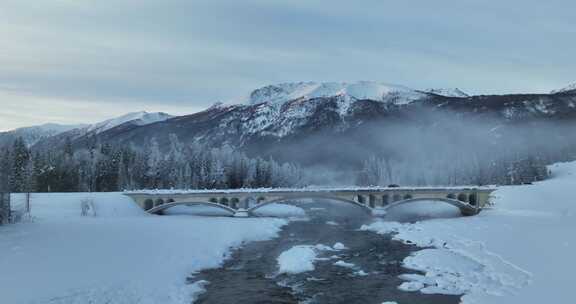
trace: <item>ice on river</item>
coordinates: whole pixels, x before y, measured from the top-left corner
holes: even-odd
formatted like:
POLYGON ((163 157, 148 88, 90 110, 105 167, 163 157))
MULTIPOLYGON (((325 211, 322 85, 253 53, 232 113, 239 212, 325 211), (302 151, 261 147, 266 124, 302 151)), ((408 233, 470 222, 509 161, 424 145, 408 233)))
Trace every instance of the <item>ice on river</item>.
POLYGON ((278 258, 278 263, 279 273, 292 274, 296 274, 311 271, 315 270, 314 263, 317 257, 317 254, 314 246, 304 245, 299 245, 291 248, 281 253, 278 258))
MULTIPOLYGON (((337 243, 331 247, 323 244, 311 245, 297 245, 281 253, 277 259, 279 272, 281 274, 296 274, 315 270, 314 262, 321 260, 326 260, 326 258, 319 258, 318 255, 322 252, 339 251, 347 248, 341 243, 337 243)), ((345 266, 338 264, 334 264, 340 266, 345 266)))
POLYGON ((335 261, 334 265, 337 266, 348 268, 356 268, 356 265, 351 263, 349 263, 341 260, 336 262, 335 261))

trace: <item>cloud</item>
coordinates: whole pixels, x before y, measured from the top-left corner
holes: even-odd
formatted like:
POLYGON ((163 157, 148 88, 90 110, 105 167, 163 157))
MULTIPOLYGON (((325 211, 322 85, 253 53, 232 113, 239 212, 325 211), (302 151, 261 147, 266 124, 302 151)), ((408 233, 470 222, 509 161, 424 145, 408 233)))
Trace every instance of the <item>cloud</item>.
MULTIPOLYGON (((106 107, 136 111, 150 106, 171 109, 204 108, 217 101, 228 100, 270 83, 293 81, 340 81, 373 80, 401 84, 417 88, 442 87, 459 87, 469 92, 484 93, 546 91, 574 82, 576 62, 571 58, 576 42, 572 37, 576 30, 572 14, 576 4, 568 0, 532 1, 514 0, 496 3, 476 0, 403 1, 397 2, 366 0, 360 4, 347 1, 291 0, 278 1, 248 0, 244 1, 206 0, 118 0, 114 1, 78 0, 41 1, 29 0, 0 0, 0 87, 15 86, 19 96, 34 96, 35 104, 27 115, 42 116, 40 109, 55 100, 66 100, 73 104, 99 103, 106 107)), ((12 100, 0 99, 1 107, 13 108, 12 100)), ((54 113, 67 113, 67 108, 52 107, 54 113)), ((72 119, 63 114, 58 116, 62 121, 72 119)), ((3 119, 0 129, 7 129, 7 123, 3 119)), ((19 122, 11 117, 11 127, 19 122)))
MULTIPOLYGON (((2 100, 2 107, 0 107, 0 131, 5 131, 24 126, 37 125, 51 122, 56 123, 69 124, 94 123, 130 112, 135 112, 134 106, 129 102, 117 99, 116 103, 110 102, 103 103, 92 100, 71 99, 63 98, 53 98, 22 94, 9 90, 0 88, 0 100, 2 100)), ((137 110, 145 110, 151 112, 163 111, 175 115, 183 115, 201 110, 201 108, 193 106, 167 106, 159 102, 155 103, 150 102, 140 106, 137 110)))

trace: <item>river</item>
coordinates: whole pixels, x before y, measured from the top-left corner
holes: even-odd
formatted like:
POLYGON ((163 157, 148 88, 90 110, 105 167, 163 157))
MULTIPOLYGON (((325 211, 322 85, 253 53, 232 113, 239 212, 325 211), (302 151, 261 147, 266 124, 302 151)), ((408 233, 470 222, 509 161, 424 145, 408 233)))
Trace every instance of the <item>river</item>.
POLYGON ((366 231, 359 230, 362 224, 370 223, 372 219, 359 208, 342 204, 331 204, 329 208, 325 208, 326 204, 318 202, 300 206, 307 210, 308 219, 293 221, 285 226, 278 237, 272 240, 250 243, 236 250, 222 268, 206 270, 189 278, 190 282, 205 280, 210 283, 206 286, 206 292, 200 295, 196 303, 207 304, 307 303, 354 304, 382 303, 387 301, 402 304, 455 304, 460 302, 460 296, 434 295, 427 295, 416 292, 404 292, 397 288, 403 282, 397 276, 406 273, 415 273, 401 267, 401 261, 419 248, 391 240, 391 238, 366 231), (280 254, 296 245, 321 245, 332 246, 337 243, 343 243, 347 249, 336 251, 327 250, 320 252, 313 271, 296 274, 278 274, 278 266, 277 259, 280 254), (347 267, 335 265, 335 261, 342 261, 355 266, 347 267))

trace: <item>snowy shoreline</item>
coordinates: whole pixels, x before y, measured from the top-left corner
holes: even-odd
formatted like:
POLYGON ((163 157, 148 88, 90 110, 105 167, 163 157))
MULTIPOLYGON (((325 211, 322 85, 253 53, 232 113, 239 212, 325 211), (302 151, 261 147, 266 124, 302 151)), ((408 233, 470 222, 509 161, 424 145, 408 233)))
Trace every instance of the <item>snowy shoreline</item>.
MULTIPOLYGON (((220 267, 233 249, 249 242, 275 238, 288 220, 273 218, 244 218, 184 216, 161 217, 147 214, 121 193, 32 194, 32 213, 35 222, 0 227, 0 292, 5 302, 13 304, 44 303, 69 304, 90 303, 146 304, 150 303, 187 304, 203 289, 204 281, 188 285, 185 278, 204 269, 220 267), (81 216, 82 200, 93 201, 95 216, 81 216)), ((463 295, 463 303, 495 304, 506 303, 534 304, 543 302, 566 303, 572 298, 571 289, 576 266, 571 260, 576 254, 576 242, 573 233, 576 229, 576 202, 570 192, 576 183, 576 162, 551 165, 552 179, 530 185, 501 187, 494 194, 494 207, 475 216, 431 220, 408 224, 378 220, 361 228, 383 234, 392 233, 397 240, 417 245, 424 248, 404 260, 404 267, 425 273, 400 276, 405 282, 399 288, 406 291, 463 295)), ((316 256, 309 252, 304 260, 286 253, 281 263, 286 273, 311 270, 316 256), (294 266, 306 266, 302 271, 294 266)), ((295 216, 301 215, 302 210, 280 209, 280 213, 288 211, 295 216)), ((13 196, 15 204, 21 203, 23 196, 13 196)), ((340 245, 331 250, 343 250, 340 245)), ((340 262, 342 267, 351 266, 340 262)))
MULTIPOLYGON (((172 216, 166 217, 149 215, 136 206, 131 200, 120 193, 75 193, 71 194, 33 194, 32 199, 32 213, 35 218, 34 222, 0 227, 0 291, 3 303, 19 304, 40 303, 74 304, 87 303, 146 304, 150 303, 189 304, 202 289, 203 282, 188 284, 185 279, 192 274, 205 269, 219 267, 229 255, 231 251, 247 242, 272 239, 288 221, 284 219, 266 218, 239 219, 226 217, 172 216), (81 217, 81 201, 87 199, 93 200, 97 217, 81 217)), ((14 200, 17 204, 22 198, 15 195, 14 200)))
POLYGON ((404 266, 409 269, 421 271, 425 275, 401 275, 406 282, 399 287, 401 290, 443 294, 463 294, 462 303, 496 304, 503 303, 568 303, 572 296, 572 283, 576 268, 575 263, 571 262, 576 253, 576 244, 573 234, 576 229, 576 203, 571 192, 576 182, 576 162, 551 165, 552 178, 532 185, 502 187, 494 193, 494 207, 474 217, 429 220, 411 224, 377 221, 370 225, 364 225, 362 229, 384 234, 392 233, 395 239, 425 248, 404 259, 404 266))

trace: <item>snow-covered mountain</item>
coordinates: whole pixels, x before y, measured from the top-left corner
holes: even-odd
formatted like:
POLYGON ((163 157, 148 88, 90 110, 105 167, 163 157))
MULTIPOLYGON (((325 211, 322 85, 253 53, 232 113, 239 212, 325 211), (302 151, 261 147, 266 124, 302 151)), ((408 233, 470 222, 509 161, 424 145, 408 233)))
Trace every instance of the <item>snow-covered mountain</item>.
POLYGON ((438 95, 448 97, 470 97, 470 95, 457 88, 448 89, 442 88, 434 88, 426 90, 424 92, 438 95))
POLYGON ((153 140, 161 147, 170 147, 175 137, 184 145, 202 145, 208 147, 230 146, 260 155, 284 155, 287 160, 320 149, 328 149, 322 153, 333 153, 334 142, 341 142, 338 151, 362 149, 378 149, 370 146, 386 136, 385 132, 369 132, 373 125, 398 125, 417 126, 424 129, 433 127, 442 128, 441 120, 462 119, 487 119, 486 134, 497 126, 500 138, 505 138, 506 125, 558 120, 576 121, 576 93, 495 95, 469 96, 459 90, 436 90, 420 91, 400 86, 372 82, 338 83, 331 82, 323 83, 301 82, 266 86, 253 91, 241 104, 217 104, 201 112, 172 118, 165 113, 132 113, 80 129, 69 131, 39 142, 35 147, 48 149, 64 143, 70 137, 76 147, 84 147, 98 141, 146 148, 153 140), (436 120, 429 117, 441 117, 436 120))
POLYGON ((84 124, 70 125, 55 124, 51 123, 41 125, 37 126, 25 127, 5 132, 0 132, 0 143, 10 143, 13 139, 21 137, 27 145, 31 146, 43 139, 47 138, 76 129, 80 129, 88 126, 84 124))
POLYGON ((3 133, 0 133, 0 146, 12 143, 17 137, 22 137, 29 146, 33 146, 37 144, 47 147, 60 144, 67 138, 75 140, 90 136, 96 136, 111 130, 115 130, 124 127, 140 127, 167 120, 174 117, 168 114, 160 112, 151 113, 143 111, 125 114, 121 116, 93 124, 71 125, 46 124, 41 126, 27 127, 3 133))
POLYGON ((126 114, 112 119, 107 120, 94 124, 88 126, 85 129, 87 133, 101 133, 111 129, 129 122, 134 125, 141 126, 147 125, 152 123, 164 121, 173 117, 173 116, 161 112, 149 113, 145 111, 140 111, 126 114))
POLYGON ((576 91, 576 83, 574 83, 566 87, 556 90, 551 91, 551 94, 565 93, 567 92, 576 91))
MULTIPOLYGON (((459 97, 462 92, 445 90, 430 92, 412 90, 404 87, 365 82, 351 84, 341 83, 315 83, 304 82, 268 86, 255 90, 243 104, 217 104, 202 112, 174 118, 162 123, 127 129, 111 129, 101 141, 108 140, 119 143, 129 143, 135 146, 146 146, 153 137, 164 147, 170 147, 169 137, 176 137, 185 144, 198 144, 210 146, 226 145, 241 149, 253 149, 262 152, 267 150, 277 154, 286 149, 285 144, 297 141, 306 141, 310 138, 344 138, 354 132, 361 132, 365 125, 396 123, 412 124, 426 127, 429 122, 424 119, 436 112, 449 112, 451 115, 440 115, 443 119, 447 117, 458 119, 481 117, 489 117, 490 125, 487 130, 502 124, 549 120, 576 119, 576 94, 538 94, 490 95, 459 97)), ((367 137, 366 133, 352 136, 367 137)), ((303 149, 292 153, 303 153, 303 149)))
POLYGON ((341 96, 350 101, 367 99, 398 104, 406 104, 422 98, 424 94, 415 90, 402 86, 376 82, 363 81, 349 83, 347 82, 307 82, 285 83, 267 86, 254 90, 246 100, 245 103, 253 105, 262 103, 279 104, 283 104, 289 101, 301 99, 306 99, 323 98, 341 96))

